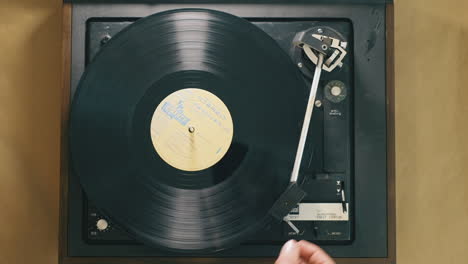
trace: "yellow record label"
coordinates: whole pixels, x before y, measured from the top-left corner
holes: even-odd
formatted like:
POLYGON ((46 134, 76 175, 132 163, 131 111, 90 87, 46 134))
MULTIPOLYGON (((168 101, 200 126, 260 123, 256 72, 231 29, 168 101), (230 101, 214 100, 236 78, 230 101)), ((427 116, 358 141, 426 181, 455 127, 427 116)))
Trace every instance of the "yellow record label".
POLYGON ((167 96, 157 107, 152 117, 150 128, 151 137, 153 145, 156 151, 161 158, 170 165, 178 169, 186 171, 197 171, 209 168, 215 164, 225 155, 231 144, 233 135, 233 122, 229 111, 225 104, 214 94, 205 90, 192 88, 177 91, 167 96))

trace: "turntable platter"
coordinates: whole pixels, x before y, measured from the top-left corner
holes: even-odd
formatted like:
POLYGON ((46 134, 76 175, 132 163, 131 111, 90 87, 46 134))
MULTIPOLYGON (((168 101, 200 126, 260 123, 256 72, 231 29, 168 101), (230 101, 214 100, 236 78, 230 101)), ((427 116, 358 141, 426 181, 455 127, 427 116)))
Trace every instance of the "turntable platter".
POLYGON ((77 174, 87 195, 106 215, 140 241, 152 246, 183 253, 216 251, 236 245, 270 221, 269 210, 288 184, 308 92, 300 73, 277 43, 261 30, 247 21, 229 14, 211 10, 197 9, 179 9, 156 14, 139 20, 111 39, 90 64, 81 80, 73 101, 70 125, 70 147, 73 172, 77 174))

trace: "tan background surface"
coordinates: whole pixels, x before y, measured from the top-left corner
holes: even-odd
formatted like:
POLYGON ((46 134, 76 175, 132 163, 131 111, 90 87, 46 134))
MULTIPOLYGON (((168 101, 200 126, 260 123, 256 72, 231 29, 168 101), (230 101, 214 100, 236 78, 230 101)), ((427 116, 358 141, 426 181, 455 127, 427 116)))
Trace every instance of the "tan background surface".
MULTIPOLYGON (((460 0, 398 0, 395 6, 396 20, 396 82, 397 186, 397 259, 400 264, 465 263, 468 257, 468 144, 468 52, 468 1, 460 0)), ((57 264, 59 153, 60 88, 61 0, 0 0, 0 264, 57 264)))

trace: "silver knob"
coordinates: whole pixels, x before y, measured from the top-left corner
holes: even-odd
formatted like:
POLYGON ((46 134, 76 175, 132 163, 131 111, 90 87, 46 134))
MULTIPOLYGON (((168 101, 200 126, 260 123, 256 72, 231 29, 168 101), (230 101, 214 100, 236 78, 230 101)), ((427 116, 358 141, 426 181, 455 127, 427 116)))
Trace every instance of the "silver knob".
POLYGON ((334 86, 330 89, 332 90, 330 91, 333 96, 337 96, 341 94, 342 90, 342 88, 338 86, 334 86))
POLYGON ((108 226, 108 222, 104 219, 100 219, 96 222, 96 226, 98 230, 103 231, 107 229, 109 225, 108 226))

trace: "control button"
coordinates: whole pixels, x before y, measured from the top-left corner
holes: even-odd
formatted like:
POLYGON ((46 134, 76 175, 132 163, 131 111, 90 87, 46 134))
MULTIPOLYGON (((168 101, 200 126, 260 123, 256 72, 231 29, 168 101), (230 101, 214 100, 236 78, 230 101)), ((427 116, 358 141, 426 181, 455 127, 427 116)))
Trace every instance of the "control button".
POLYGON ((337 96, 340 95, 342 90, 341 91, 341 87, 337 86, 333 86, 331 89, 331 93, 333 96, 337 96))
POLYGON ((333 80, 329 82, 325 85, 324 91, 325 97, 330 101, 334 103, 338 103, 342 101, 346 98, 347 94, 346 88, 344 83, 338 80, 333 80))
POLYGON ((96 226, 99 231, 103 231, 107 229, 109 225, 107 221, 104 219, 100 219, 96 222, 96 226))

